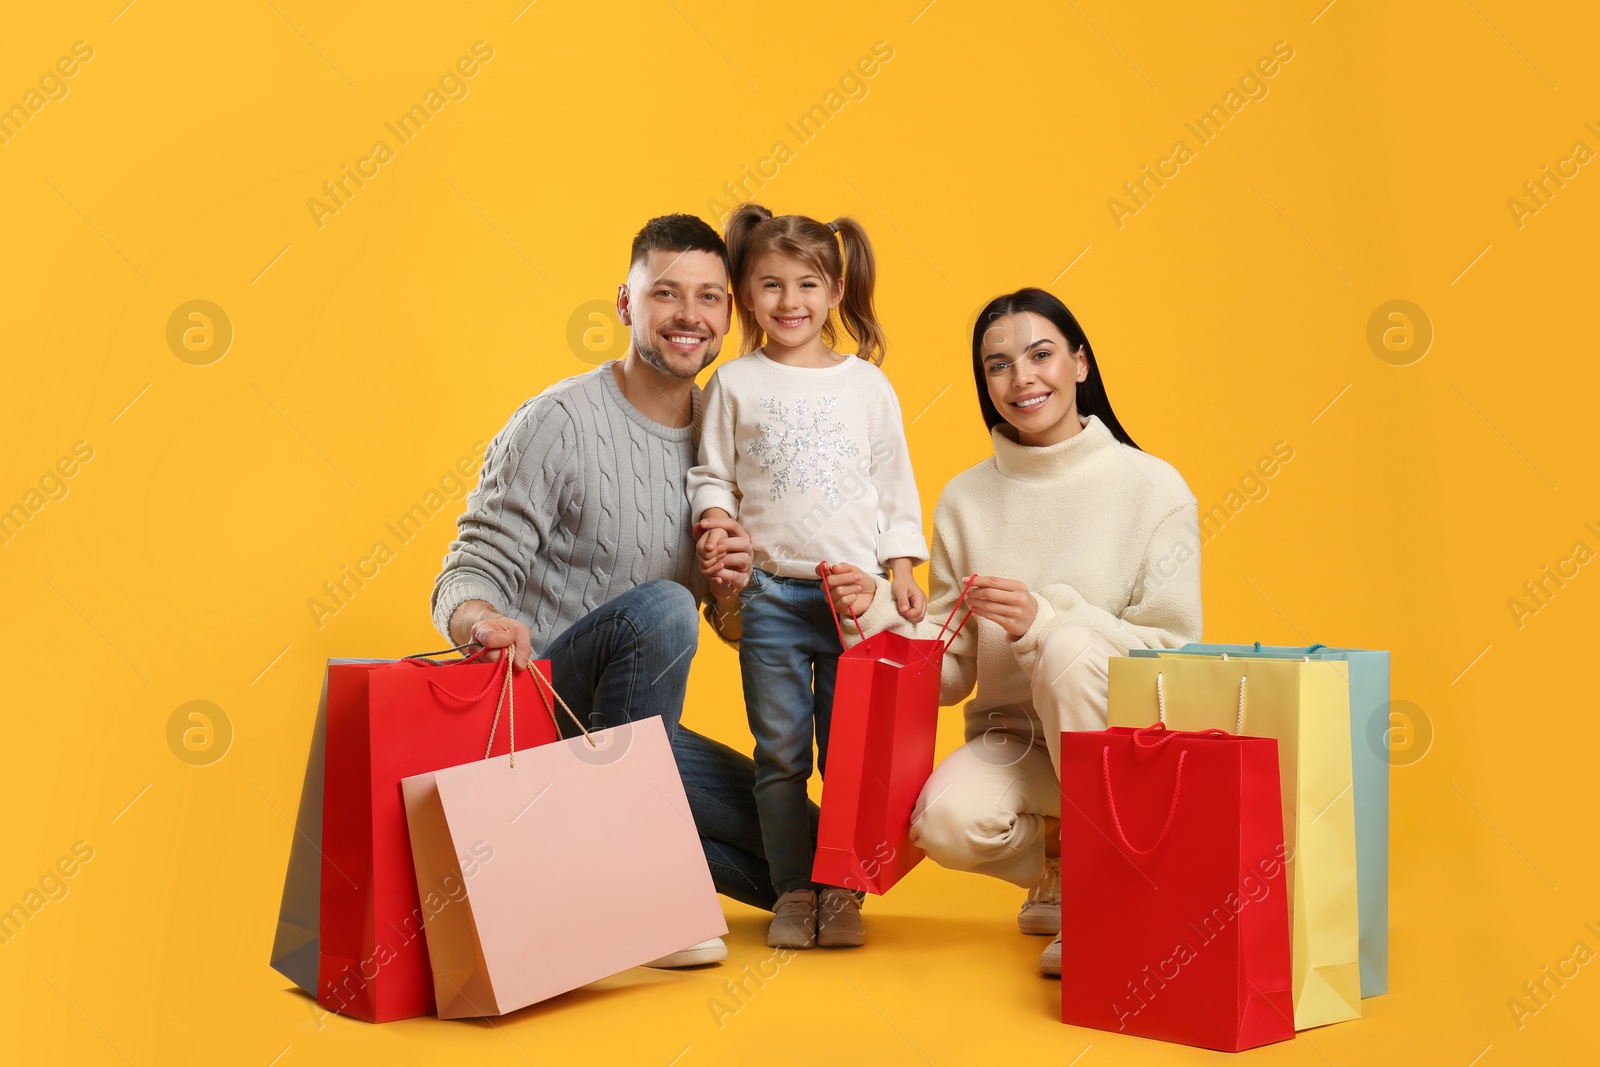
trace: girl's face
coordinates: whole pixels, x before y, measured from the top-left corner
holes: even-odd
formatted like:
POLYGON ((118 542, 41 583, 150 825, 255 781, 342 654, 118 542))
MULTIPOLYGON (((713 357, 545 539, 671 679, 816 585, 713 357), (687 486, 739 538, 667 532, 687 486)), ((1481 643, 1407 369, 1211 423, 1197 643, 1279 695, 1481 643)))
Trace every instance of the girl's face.
POLYGON ((1082 347, 1074 353, 1063 336, 1049 320, 1032 312, 1019 312, 996 319, 984 333, 981 351, 984 374, 991 400, 1005 420, 1017 430, 1019 443, 1031 446, 1054 444, 1069 438, 1082 429, 1076 407, 1076 385, 1087 377, 1088 362, 1082 347))
POLYGON ((769 252, 753 261, 744 284, 743 298, 765 333, 770 344, 788 349, 802 348, 813 343, 821 333, 828 320, 830 311, 840 303, 843 291, 842 281, 833 285, 808 262, 776 252, 769 252))

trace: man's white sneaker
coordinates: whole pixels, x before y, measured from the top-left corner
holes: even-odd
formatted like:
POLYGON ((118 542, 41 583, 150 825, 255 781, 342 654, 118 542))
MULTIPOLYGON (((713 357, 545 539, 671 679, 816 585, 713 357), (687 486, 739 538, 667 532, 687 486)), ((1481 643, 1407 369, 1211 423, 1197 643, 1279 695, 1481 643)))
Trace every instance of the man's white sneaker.
POLYGON ((721 962, 727 960, 727 949, 723 939, 717 937, 668 954, 643 965, 651 968, 672 969, 701 966, 721 962))
POLYGON ((1061 928, 1061 899, 1060 858, 1046 858, 1039 881, 1030 891, 1018 914, 1018 926, 1022 933, 1032 935, 1059 935, 1061 928))

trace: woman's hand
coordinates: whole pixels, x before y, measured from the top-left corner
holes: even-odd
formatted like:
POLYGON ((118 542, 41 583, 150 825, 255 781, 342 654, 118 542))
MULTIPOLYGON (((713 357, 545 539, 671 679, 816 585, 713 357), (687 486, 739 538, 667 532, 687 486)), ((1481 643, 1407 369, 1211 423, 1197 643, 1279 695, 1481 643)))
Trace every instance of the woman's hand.
POLYGON ((875 581, 860 569, 850 564, 829 564, 825 584, 834 609, 839 615, 844 616, 852 612, 858 616, 866 612, 871 605, 875 591, 875 581))
POLYGON ((966 601, 973 614, 999 625, 1014 641, 1027 633, 1037 616, 1037 604, 1032 593, 1024 583, 1010 579, 980 575, 973 579, 966 601))

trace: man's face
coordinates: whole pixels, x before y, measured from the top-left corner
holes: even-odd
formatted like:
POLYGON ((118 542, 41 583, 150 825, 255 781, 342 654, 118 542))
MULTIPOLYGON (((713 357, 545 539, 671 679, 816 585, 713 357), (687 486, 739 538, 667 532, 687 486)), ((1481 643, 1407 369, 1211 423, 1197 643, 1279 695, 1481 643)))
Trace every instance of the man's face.
POLYGON ((618 312, 622 322, 630 326, 632 346, 642 359, 665 374, 690 380, 716 359, 730 324, 731 305, 726 270, 720 255, 703 251, 672 252, 659 250, 650 252, 646 261, 633 267, 626 284, 619 291, 618 312))

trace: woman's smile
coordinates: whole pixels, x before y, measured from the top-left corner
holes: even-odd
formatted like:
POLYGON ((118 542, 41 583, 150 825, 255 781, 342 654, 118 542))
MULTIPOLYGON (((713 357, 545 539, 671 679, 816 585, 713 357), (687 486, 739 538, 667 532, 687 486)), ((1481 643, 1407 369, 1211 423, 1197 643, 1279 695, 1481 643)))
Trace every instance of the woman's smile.
POLYGON ((1036 411, 1042 407, 1053 394, 1051 390, 1030 392, 1010 402, 1011 406, 1025 413, 1036 411))

